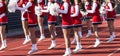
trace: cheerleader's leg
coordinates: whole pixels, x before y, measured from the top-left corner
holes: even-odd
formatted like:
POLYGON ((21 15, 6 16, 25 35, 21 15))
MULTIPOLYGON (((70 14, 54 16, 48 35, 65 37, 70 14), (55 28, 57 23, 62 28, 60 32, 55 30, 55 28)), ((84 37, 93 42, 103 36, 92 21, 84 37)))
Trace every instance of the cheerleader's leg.
POLYGON ((87 34, 86 37, 90 37, 92 35, 91 28, 91 24, 90 19, 86 19, 87 23, 87 26, 88 30, 87 28, 88 32, 87 34))
POLYGON ((48 26, 51 36, 51 42, 52 42, 49 48, 47 49, 53 49, 56 45, 55 37, 56 38, 54 31, 55 33, 55 24, 49 24, 48 26))
POLYGON ((41 40, 45 39, 44 31, 43 24, 44 18, 39 16, 38 17, 38 22, 40 33, 41 36, 40 37, 38 41, 43 41, 41 40))
POLYGON ((77 28, 73 28, 74 30, 74 34, 76 37, 76 41, 77 43, 76 48, 72 51, 75 53, 79 52, 80 49, 82 49, 82 46, 80 42, 80 38, 79 31, 79 27, 77 28))
POLYGON ((29 27, 30 38, 31 38, 32 43, 32 47, 30 51, 29 50, 28 54, 31 54, 37 51, 38 50, 36 42, 35 29, 35 27, 29 27))
POLYGON ((66 48, 65 54, 62 56, 69 56, 71 54, 71 50, 70 45, 71 47, 70 42, 70 29, 63 29, 63 33, 65 42, 66 48))
POLYGON ((93 27, 94 33, 96 37, 96 41, 94 45, 94 47, 97 47, 100 43, 98 31, 98 24, 94 24, 93 27))
POLYGON ((1 45, 0 50, 2 50, 6 48, 7 46, 6 39, 5 28, 6 30, 6 25, 1 25, 0 28, 1 42, 3 44, 1 45))
POLYGON ((25 40, 24 40, 23 44, 28 44, 26 43, 30 42, 30 38, 28 28, 28 20, 26 19, 24 20, 22 20, 22 25, 24 32, 25 36, 25 40))
POLYGON ((109 20, 108 22, 108 26, 110 34, 110 37, 108 41, 106 42, 110 42, 113 41, 115 37, 114 28, 114 20, 109 20))

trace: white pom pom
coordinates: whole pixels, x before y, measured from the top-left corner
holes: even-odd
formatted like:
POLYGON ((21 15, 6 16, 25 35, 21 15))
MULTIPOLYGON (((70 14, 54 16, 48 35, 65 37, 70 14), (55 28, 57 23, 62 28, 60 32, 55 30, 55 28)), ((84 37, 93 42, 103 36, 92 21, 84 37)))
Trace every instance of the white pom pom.
POLYGON ((51 3, 50 10, 50 14, 54 16, 57 16, 58 15, 58 11, 57 10, 61 7, 56 3, 52 4, 51 3))
POLYGON ((16 11, 16 7, 17 3, 19 0, 13 0, 15 1, 11 0, 10 0, 8 6, 8 11, 11 12, 15 12, 16 11))
POLYGON ((42 15, 42 11, 41 13, 42 8, 37 6, 35 6, 35 14, 39 16, 40 15, 42 15))

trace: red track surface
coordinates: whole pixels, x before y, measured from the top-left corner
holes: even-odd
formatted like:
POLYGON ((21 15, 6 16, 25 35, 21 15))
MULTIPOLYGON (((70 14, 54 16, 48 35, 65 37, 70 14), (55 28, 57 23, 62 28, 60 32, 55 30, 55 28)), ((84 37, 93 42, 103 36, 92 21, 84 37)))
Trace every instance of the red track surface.
MULTIPOLYGON (((120 19, 119 19, 120 17, 116 19, 114 25, 115 23, 115 30, 116 36, 115 40, 110 43, 105 42, 108 40, 109 36, 109 30, 108 30, 106 22, 103 22, 103 24, 99 26, 99 29, 100 39, 102 42, 98 47, 94 48, 93 46, 95 41, 95 37, 94 35, 89 38, 85 38, 86 33, 85 29, 86 31, 86 26, 83 27, 83 37, 81 41, 83 48, 80 52, 76 54, 72 54, 72 56, 120 56, 120 37, 119 39, 120 35, 120 19)), ((44 41, 40 42, 37 43, 39 50, 32 55, 33 56, 61 56, 63 55, 65 50, 64 39, 63 37, 61 28, 57 28, 58 37, 57 35, 56 39, 57 45, 55 49, 49 50, 47 49, 50 45, 51 44, 50 35, 48 31, 49 30, 45 30, 46 38, 44 41)), ((31 47, 31 43, 25 44, 27 45, 22 45, 22 43, 24 40, 24 35, 20 35, 16 36, 8 37, 7 40, 8 47, 5 50, 1 51, 0 52, 0 56, 17 56, 15 55, 27 56, 27 52, 29 51, 31 47)), ((38 40, 39 36, 39 32, 36 32, 37 38, 38 40)), ((74 49, 76 45, 71 45, 72 50, 74 49)), ((72 35, 74 34, 72 32, 71 34, 71 40, 73 39, 72 35)))

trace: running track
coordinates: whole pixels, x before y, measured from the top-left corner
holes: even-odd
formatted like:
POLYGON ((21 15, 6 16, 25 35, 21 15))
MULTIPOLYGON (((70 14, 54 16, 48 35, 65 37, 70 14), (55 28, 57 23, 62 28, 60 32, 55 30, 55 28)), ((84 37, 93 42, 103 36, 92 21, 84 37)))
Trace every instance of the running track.
MULTIPOLYGON (((103 24, 99 26, 99 31, 101 43, 98 47, 94 48, 93 46, 95 41, 95 37, 94 35, 88 38, 85 38, 86 32, 87 34, 86 27, 85 25, 83 28, 83 37, 81 41, 83 48, 84 49, 80 50, 80 52, 76 54, 72 54, 72 56, 120 56, 120 37, 119 39, 120 35, 120 17, 118 17, 115 21, 115 30, 116 36, 115 40, 110 43, 105 42, 108 40, 109 36, 109 31, 107 27, 105 26, 107 26, 106 22, 103 22, 103 24)), ((65 50, 64 39, 62 33, 62 31, 60 27, 59 28, 58 26, 57 31, 58 36, 56 38, 57 45, 55 49, 50 50, 46 49, 50 46, 51 42, 50 39, 50 35, 48 31, 49 30, 45 30, 45 33, 46 39, 41 42, 39 42, 37 43, 38 47, 39 50, 32 55, 29 56, 62 56, 64 54, 65 50)), ((19 56, 19 55, 23 56, 27 56, 27 52, 29 51, 31 47, 31 43, 25 44, 27 45, 22 45, 22 43, 24 40, 24 35, 22 35, 24 34, 10 37, 7 38, 7 42, 8 46, 5 50, 1 51, 0 52, 0 56, 19 56)), ((74 49, 76 45, 74 44, 75 45, 71 45, 71 49, 73 50, 74 49)), ((36 32, 37 38, 38 39, 39 37, 39 31, 36 32)), ((71 33, 71 41, 73 38, 72 34, 73 36, 72 30, 71 33)))

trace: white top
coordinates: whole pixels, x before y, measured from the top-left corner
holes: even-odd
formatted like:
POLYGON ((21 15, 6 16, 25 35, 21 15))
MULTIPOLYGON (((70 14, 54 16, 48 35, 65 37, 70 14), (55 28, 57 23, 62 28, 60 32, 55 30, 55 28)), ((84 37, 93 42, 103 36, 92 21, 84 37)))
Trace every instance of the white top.
POLYGON ((31 5, 32 7, 32 3, 30 2, 29 2, 25 5, 27 6, 22 7, 24 8, 18 7, 18 5, 15 7, 19 10, 20 10, 24 11, 30 7, 31 5))
POLYGON ((93 2, 92 9, 93 10, 87 10, 88 13, 94 13, 97 6, 96 2, 93 2))
POLYGON ((0 7, 3 7, 3 5, 4 4, 0 3, 0 7))
POLYGON ((75 5, 75 10, 76 12, 75 13, 71 15, 71 17, 75 17, 79 15, 79 6, 77 5, 75 5))
POLYGON ((37 0, 38 3, 41 3, 43 1, 41 0, 37 0))
POLYGON ((59 13, 67 14, 68 12, 68 6, 69 6, 67 2, 64 2, 63 7, 64 5, 64 10, 60 10, 59 8, 58 12, 59 10, 59 13))
POLYGON ((87 7, 86 6, 89 5, 89 2, 85 2, 85 9, 87 10, 87 7))
POLYGON ((47 9, 45 10, 40 10, 43 12, 49 12, 51 4, 52 5, 54 4, 50 2, 48 2, 47 9))
POLYGON ((110 9, 105 9, 108 11, 113 11, 114 10, 111 3, 108 3, 108 5, 110 9))

